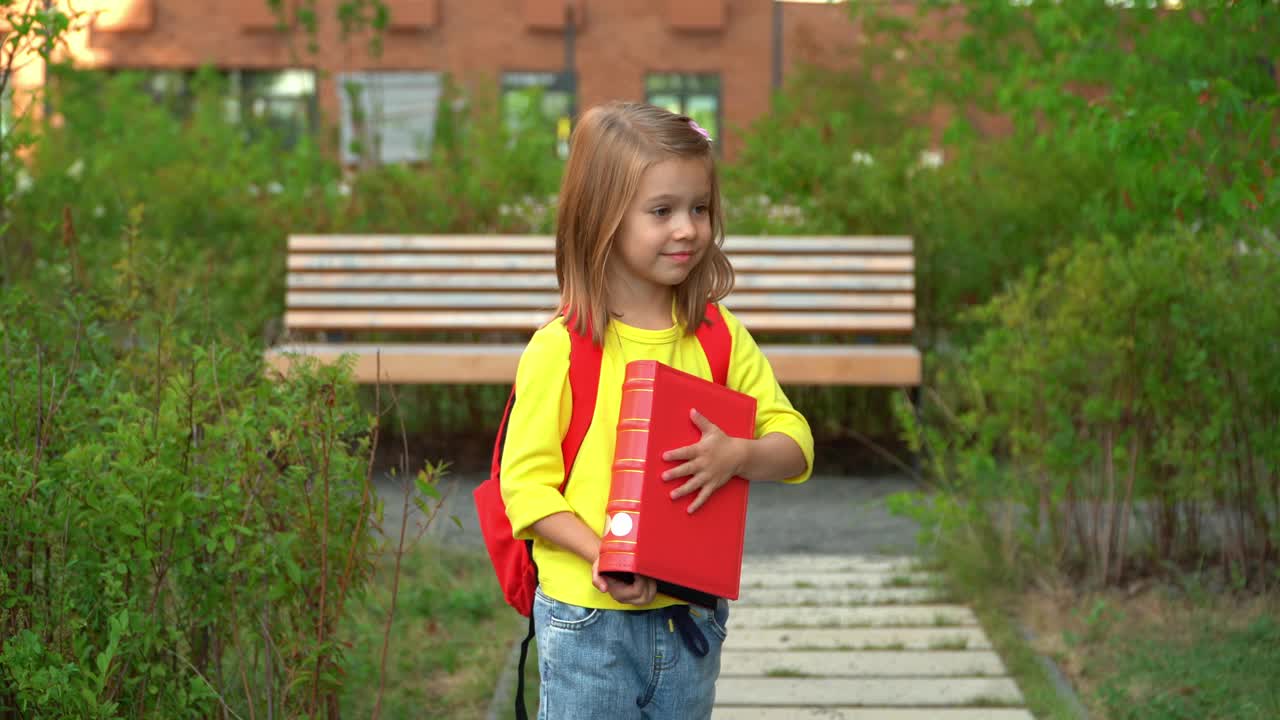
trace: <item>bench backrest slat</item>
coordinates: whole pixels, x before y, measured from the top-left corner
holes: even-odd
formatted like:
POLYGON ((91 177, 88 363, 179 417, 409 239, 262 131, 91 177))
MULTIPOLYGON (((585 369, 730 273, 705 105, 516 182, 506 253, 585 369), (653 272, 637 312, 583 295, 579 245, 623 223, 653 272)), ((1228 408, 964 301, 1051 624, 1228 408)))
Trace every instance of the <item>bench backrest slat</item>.
MULTIPOLYGON (((387 253, 383 254, 303 254, 288 257, 288 270, 295 271, 402 272, 426 271, 468 272, 479 271, 524 272, 554 272, 554 258, 548 254, 426 254, 387 253)), ((843 255, 823 256, 750 255, 734 258, 733 263, 736 271, 768 273, 877 272, 905 273, 914 271, 913 260, 910 256, 853 256, 843 255)))
MULTIPOLYGON (((321 291, 334 290, 365 290, 444 291, 557 290, 557 282, 554 273, 351 273, 342 272, 300 273, 288 274, 287 283, 288 289, 321 291)), ((914 276, 907 274, 763 274, 739 273, 736 279, 736 290, 766 290, 778 292, 843 291, 866 293, 883 292, 910 292, 914 290, 914 276)))
MULTIPOLYGON (((489 293, 445 292, 291 292, 286 295, 287 306, 296 309, 362 309, 376 307, 391 309, 420 309, 443 308, 474 309, 478 308, 555 309, 558 305, 558 294, 554 292, 493 292, 489 293)), ((914 306, 914 296, 909 293, 852 294, 830 293, 777 293, 733 292, 726 301, 734 311, 751 310, 808 311, 818 307, 834 310, 911 310, 914 306)))
MULTIPOLYGON (((450 235, 428 236, 397 235, 357 236, 351 235, 295 235, 288 238, 289 253, 380 253, 413 252, 440 253, 458 252, 475 253, 553 253, 554 237, 547 235, 450 235)), ((729 236, 725 238, 724 249, 736 256, 750 253, 783 254, 855 253, 860 254, 912 254, 913 243, 910 237, 774 236, 729 236)))
MULTIPOLYGON (((554 237, 542 235, 342 236, 290 236, 285 321, 290 330, 374 330, 498 332, 532 330, 552 317, 558 298, 553 255, 554 237)), ((729 236, 724 244, 738 274, 734 292, 725 303, 755 332, 909 334, 914 330, 915 263, 912 240, 904 237, 765 237, 729 236)))
MULTIPOLYGON (((458 311, 328 310, 322 311, 290 310, 285 313, 285 325, 294 329, 384 330, 425 331, 433 329, 467 331, 520 331, 534 329, 550 320, 554 313, 548 310, 512 311, 508 310, 458 311)), ((792 313, 768 311, 743 311, 734 313, 751 331, 833 333, 882 332, 909 332, 914 325, 911 312, 875 313, 792 313)))

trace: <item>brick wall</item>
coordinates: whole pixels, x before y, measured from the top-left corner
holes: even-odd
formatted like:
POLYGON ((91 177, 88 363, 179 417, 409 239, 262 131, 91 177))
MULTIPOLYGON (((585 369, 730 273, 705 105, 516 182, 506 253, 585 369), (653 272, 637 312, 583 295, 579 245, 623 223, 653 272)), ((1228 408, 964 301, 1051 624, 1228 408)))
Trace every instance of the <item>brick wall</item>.
MULTIPOLYGON (((305 67, 321 71, 317 97, 323 115, 332 123, 340 106, 335 73, 356 70, 418 70, 446 72, 466 82, 496 82, 503 71, 560 71, 564 61, 564 34, 554 19, 564 0, 389 0, 394 15, 409 19, 384 34, 382 56, 370 56, 364 38, 342 38, 335 14, 336 0, 319 0, 318 53, 308 52, 306 35, 298 30, 278 31, 262 0, 223 0, 214 3, 183 0, 93 0, 106 9, 94 26, 69 38, 71 53, 87 68, 193 68, 204 64, 243 69, 305 67)), ((647 72, 703 72, 720 74, 722 116, 730 132, 724 143, 730 155, 740 142, 731 128, 743 126, 768 108, 771 72, 772 0, 682 0, 678 2, 618 2, 614 0, 574 0, 579 18, 576 47, 579 108, 608 99, 644 99, 647 72)))
MULTIPOLYGON (((78 0, 77 7, 98 7, 102 12, 92 26, 71 36, 68 48, 82 66, 105 68, 193 68, 205 64, 237 69, 310 68, 319 71, 318 102, 323 116, 332 127, 340 108, 336 73, 365 70, 412 70, 445 72, 465 82, 496 83, 504 71, 560 71, 564 61, 563 6, 572 1, 577 19, 578 109, 609 99, 644 99, 644 77, 651 72, 715 73, 721 77, 721 109, 725 152, 731 157, 742 142, 738 131, 768 109, 772 85, 773 43, 773 0, 386 0, 399 20, 384 36, 382 55, 371 57, 364 37, 342 38, 335 11, 338 0, 318 0, 319 28, 315 38, 318 52, 309 52, 307 35, 296 28, 279 31, 263 0, 78 0)), ((863 39, 843 4, 784 4, 783 9, 783 67, 788 73, 804 62, 837 67, 850 62, 850 54, 863 39)), ((43 77, 38 65, 27 67, 16 83, 36 87, 43 77)), ((925 34, 951 34, 957 27, 933 26, 925 34)), ((926 121, 939 128, 946 118, 937 113, 926 121)), ((900 0, 901 11, 910 13, 913 3, 900 0)))

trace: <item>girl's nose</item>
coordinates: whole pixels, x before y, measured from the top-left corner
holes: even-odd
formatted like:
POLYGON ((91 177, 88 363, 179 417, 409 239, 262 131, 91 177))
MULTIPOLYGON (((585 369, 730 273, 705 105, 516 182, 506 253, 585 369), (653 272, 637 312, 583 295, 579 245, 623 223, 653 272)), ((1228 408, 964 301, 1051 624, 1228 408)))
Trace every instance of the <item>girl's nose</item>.
POLYGON ((696 226, 693 219, 688 215, 683 213, 678 215, 678 219, 674 231, 674 236, 678 239, 683 239, 692 238, 696 232, 696 226))

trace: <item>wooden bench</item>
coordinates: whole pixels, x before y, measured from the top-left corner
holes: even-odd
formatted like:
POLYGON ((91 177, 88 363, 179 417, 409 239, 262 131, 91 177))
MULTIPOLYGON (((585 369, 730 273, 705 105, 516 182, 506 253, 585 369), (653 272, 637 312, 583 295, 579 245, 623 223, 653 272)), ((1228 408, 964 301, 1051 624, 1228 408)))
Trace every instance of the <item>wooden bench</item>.
MULTIPOLYGON (((267 361, 287 373, 293 354, 311 355, 330 363, 346 352, 356 355, 355 378, 360 383, 383 383, 508 383, 513 380, 520 354, 531 332, 552 317, 558 302, 553 253, 554 239, 549 236, 296 236, 288 238, 286 313, 284 319, 287 342, 268 350, 267 361)), ((760 342, 781 384, 918 387, 922 379, 922 356, 913 343, 915 295, 913 242, 907 237, 730 237, 723 244, 737 272, 736 289, 725 302, 760 342)))

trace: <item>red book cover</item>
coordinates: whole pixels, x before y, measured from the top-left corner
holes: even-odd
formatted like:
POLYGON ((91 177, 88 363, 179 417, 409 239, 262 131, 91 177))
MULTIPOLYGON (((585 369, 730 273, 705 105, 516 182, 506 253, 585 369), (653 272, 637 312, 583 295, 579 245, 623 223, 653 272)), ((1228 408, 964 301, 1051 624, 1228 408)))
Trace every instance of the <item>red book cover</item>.
POLYGON ((605 534, 600 548, 599 571, 628 579, 632 572, 657 579, 659 592, 702 605, 713 605, 716 597, 738 599, 749 486, 748 480, 735 476, 692 515, 687 510, 697 492, 672 501, 669 494, 690 478, 662 481, 662 473, 684 462, 662 460, 663 453, 699 442, 702 434, 689 415, 693 407, 731 437, 754 438, 756 406, 755 398, 655 361, 635 361, 628 364, 623 386, 605 534))

